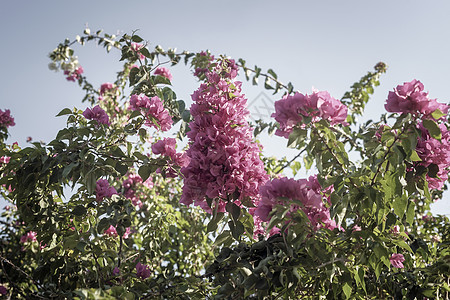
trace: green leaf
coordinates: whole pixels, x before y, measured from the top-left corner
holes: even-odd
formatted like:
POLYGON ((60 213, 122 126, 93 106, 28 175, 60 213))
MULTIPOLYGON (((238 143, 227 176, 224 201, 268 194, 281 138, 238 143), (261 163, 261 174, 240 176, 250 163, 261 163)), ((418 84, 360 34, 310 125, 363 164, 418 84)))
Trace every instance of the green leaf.
POLYGON ((143 41, 143 40, 140 36, 136 35, 133 35, 131 39, 133 42, 139 43, 143 41))
POLYGON ((181 115, 182 118, 184 122, 189 123, 191 119, 191 115, 189 110, 185 110, 181 115))
POLYGON ((409 245, 402 239, 397 239, 399 240, 392 240, 393 243, 398 246, 410 252, 410 253, 414 253, 413 252, 409 245))
POLYGON ((438 120, 444 116, 447 114, 444 114, 441 110, 437 109, 430 115, 435 119, 438 120))
POLYGON ((101 219, 97 226, 97 231, 99 234, 103 234, 103 233, 110 225, 110 220, 107 218, 103 218, 105 219, 101 219))
POLYGON ((125 163, 118 162, 115 167, 115 170, 121 174, 123 176, 127 173, 128 169, 128 165, 124 164, 125 163))
POLYGON ((436 139, 439 140, 441 139, 441 132, 439 127, 434 120, 424 119, 423 122, 424 127, 427 129, 431 136, 431 137, 436 139))
POLYGON ((410 158, 410 160, 415 162, 418 161, 422 161, 415 150, 414 149, 411 153, 410 158))
POLYGON ((143 47, 144 48, 140 48, 139 51, 141 54, 148 58, 151 58, 151 55, 147 48, 143 47))
POLYGON ((59 112, 56 116, 56 117, 64 115, 71 114, 72 112, 73 111, 68 108, 65 108, 59 112))
POLYGON ((224 215, 224 213, 220 212, 218 212, 216 216, 211 219, 207 226, 207 232, 212 232, 216 230, 218 226, 218 224, 222 219, 224 215))
POLYGON ((232 202, 228 202, 226 205, 226 210, 232 217, 234 221, 237 221, 239 219, 240 215, 240 208, 236 204, 232 202))
POLYGON ((352 289, 351 285, 347 282, 342 286, 342 288, 344 293, 346 297, 346 299, 349 299, 351 295, 352 289))
POLYGON ((399 196, 395 197, 395 199, 392 206, 393 206, 395 214, 397 214, 401 220, 407 209, 407 206, 408 202, 407 197, 403 196, 399 196))
POLYGON ((87 211, 87 209, 82 205, 78 205, 72 210, 72 214, 74 214, 76 216, 82 216, 86 215, 87 211))
POLYGON ((152 165, 144 165, 140 167, 138 171, 139 176, 141 177, 143 181, 145 181, 149 178, 150 174, 156 170, 156 169, 157 168, 152 165))
POLYGON ((277 79, 277 74, 271 69, 270 68, 267 72, 271 75, 272 75, 273 78, 277 79))
POLYGON ((85 250, 85 246, 86 248, 87 243, 83 241, 79 241, 76 246, 76 247, 80 252, 84 252, 85 250))

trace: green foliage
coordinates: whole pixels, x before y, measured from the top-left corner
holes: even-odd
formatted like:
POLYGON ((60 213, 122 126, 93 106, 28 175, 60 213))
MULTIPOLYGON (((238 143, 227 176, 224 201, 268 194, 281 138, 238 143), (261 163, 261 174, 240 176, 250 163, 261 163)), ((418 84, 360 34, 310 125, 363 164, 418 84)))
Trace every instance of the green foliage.
MULTIPOLYGON (((417 128, 418 121, 410 114, 383 116, 379 122, 356 123, 387 65, 380 63, 345 94, 342 101, 349 107, 348 122, 353 126, 331 126, 325 119, 315 123, 305 117, 304 124, 295 128, 288 138, 287 146, 299 150, 294 158, 261 157, 268 174, 274 178, 289 168, 296 175, 302 170, 316 169, 319 183, 326 191, 329 202, 324 203, 338 227, 332 231, 323 226, 314 229, 298 200, 275 206, 269 222, 261 224, 270 235, 260 231, 250 211, 254 205, 243 200, 241 206, 229 199, 238 199, 231 194, 224 211, 219 211, 214 199, 206 199, 213 212, 209 215, 199 208, 179 204, 182 191, 182 179, 169 177, 169 168, 179 175, 179 167, 172 166, 169 158, 151 156, 150 145, 162 137, 160 131, 145 126, 145 114, 128 109, 129 93, 160 97, 175 123, 180 123, 175 134, 180 141, 185 137, 191 117, 184 100, 178 99, 169 79, 153 73, 162 64, 175 65, 182 62, 194 70, 213 68, 210 52, 193 53, 157 46, 152 50, 147 49, 144 39, 135 33, 118 38, 86 29, 83 35, 62 43, 49 55, 55 67, 64 69, 74 57, 73 45, 95 41, 107 50, 118 49, 124 64, 112 89, 102 94, 103 101, 99 102, 100 92, 81 75, 76 82, 86 93, 83 100, 93 105, 99 103, 111 118, 110 126, 83 117, 82 110, 65 108, 57 116, 67 118, 67 126, 59 131, 54 140, 44 145, 37 142, 26 148, 6 144, 7 128, 1 128, 0 156, 10 157, 10 163, 0 165, 1 196, 12 204, 1 216, 0 283, 6 286, 11 298, 28 299, 323 299, 448 298, 450 265, 450 222, 446 216, 431 216, 428 212, 431 202, 442 197, 442 192, 429 189, 425 176, 436 177, 439 169, 436 165, 420 166, 416 145, 421 132, 417 128), (98 200, 97 182, 105 178, 118 193, 98 200), (401 253, 405 256, 404 268, 394 269, 390 261, 392 253, 401 253), (139 275, 136 268, 138 262, 149 267, 148 277, 139 275), (34 231, 37 241, 22 239, 34 231), (116 234, 104 232, 112 226, 116 229, 116 234), (142 48, 133 49, 132 43, 142 43, 142 48), (138 185, 132 181, 138 174, 141 180, 138 185), (386 125, 391 118, 393 125, 386 125)), ((273 69, 248 68, 244 59, 238 59, 239 66, 248 80, 257 85, 261 77, 265 88, 277 92, 293 93, 293 84, 282 85, 273 69)), ((255 137, 267 128, 271 135, 279 125, 258 120, 254 125, 255 137)), ((431 119, 422 123, 436 140, 442 137, 438 124, 431 119)), ((436 120, 444 115, 438 110, 432 114, 436 120)), ((205 74, 198 74, 199 81, 205 79, 205 74)))

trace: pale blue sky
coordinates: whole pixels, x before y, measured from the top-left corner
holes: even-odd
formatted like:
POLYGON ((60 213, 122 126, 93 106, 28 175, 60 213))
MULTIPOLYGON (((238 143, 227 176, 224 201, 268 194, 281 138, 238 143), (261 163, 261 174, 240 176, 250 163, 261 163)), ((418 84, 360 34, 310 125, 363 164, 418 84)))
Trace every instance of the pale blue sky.
MULTIPOLYGON (((194 51, 209 49, 215 54, 225 54, 236 58, 243 57, 250 66, 256 64, 264 69, 273 68, 281 81, 291 81, 297 89, 303 92, 310 92, 313 85, 320 90, 328 90, 335 98, 340 98, 353 82, 359 79, 379 61, 385 61, 389 66, 388 73, 384 75, 367 109, 368 118, 377 119, 384 110, 383 105, 389 91, 397 85, 415 78, 421 80, 432 97, 442 102, 449 102, 448 89, 450 78, 450 1, 389 0, 377 1, 351 0, 301 1, 105 1, 1 1, 0 6, 1 45, 0 50, 0 109, 10 108, 17 125, 11 129, 11 142, 16 141, 24 147, 26 137, 31 136, 36 140, 50 141, 65 123, 65 118, 53 118, 64 107, 86 108, 80 101, 84 93, 73 83, 66 81, 62 74, 49 71, 47 54, 61 41, 67 37, 72 39, 83 30, 87 22, 92 30, 102 29, 110 33, 129 33, 137 28, 142 37, 150 42, 150 48, 156 45, 194 51)), ((95 85, 114 80, 119 54, 105 55, 103 49, 92 45, 75 48, 87 76, 95 85)), ((185 67, 173 68, 175 90, 179 98, 187 100, 197 84, 185 67)), ((447 192, 446 199, 437 204, 435 211, 450 213, 450 197, 447 192)), ((250 100, 254 99, 263 89, 245 86, 244 91, 250 100)), ((277 140, 266 147, 272 152, 281 141, 277 140)))

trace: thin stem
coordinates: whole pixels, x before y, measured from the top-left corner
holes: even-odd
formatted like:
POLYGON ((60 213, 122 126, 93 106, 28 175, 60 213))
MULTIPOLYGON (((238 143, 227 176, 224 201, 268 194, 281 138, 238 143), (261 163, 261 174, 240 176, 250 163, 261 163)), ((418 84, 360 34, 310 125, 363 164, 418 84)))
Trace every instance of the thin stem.
POLYGON ((306 149, 306 148, 304 149, 297 154, 297 155, 284 165, 283 165, 281 169, 280 169, 274 174, 278 174, 287 167, 301 155, 306 149))

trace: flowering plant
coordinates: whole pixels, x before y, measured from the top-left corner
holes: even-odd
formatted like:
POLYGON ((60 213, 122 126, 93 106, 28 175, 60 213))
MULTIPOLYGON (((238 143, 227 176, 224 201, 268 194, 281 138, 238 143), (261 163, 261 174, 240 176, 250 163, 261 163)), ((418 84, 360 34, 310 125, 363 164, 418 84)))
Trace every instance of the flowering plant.
POLYGON ((11 203, 3 210, 0 231, 0 294, 9 298, 129 299, 152 298, 176 299, 363 298, 446 298, 449 292, 449 219, 442 215, 431 216, 428 211, 431 203, 442 198, 447 185, 450 160, 448 105, 429 97, 422 83, 416 79, 398 86, 387 95, 385 107, 388 112, 377 122, 357 123, 386 65, 380 62, 339 100, 325 91, 313 91, 310 95, 295 91, 292 83, 283 84, 274 71, 247 67, 245 60, 212 55, 209 51, 193 53, 158 47, 150 51, 140 36, 134 34, 118 37, 86 29, 84 35, 62 43, 50 54, 52 70, 60 70, 86 92, 83 102, 89 102, 87 109, 65 108, 57 116, 67 116, 67 125, 47 144, 34 143, 25 148, 7 142, 8 128, 15 125, 10 110, 0 110, 0 184, 2 197, 11 203), (82 45, 95 40, 109 51, 119 49, 124 64, 115 81, 95 87, 88 80, 72 48, 76 42, 82 45), (239 73, 255 84, 263 77, 265 89, 274 91, 276 103, 272 122, 249 123, 244 83, 238 80, 239 73), (183 61, 200 81, 193 94, 190 109, 178 98, 172 86, 172 73, 163 64, 175 65, 183 61), (262 144, 255 138, 267 130, 285 138, 287 145, 299 153, 292 159, 264 156, 262 144), (314 171, 310 178, 296 178, 299 169, 314 171))

